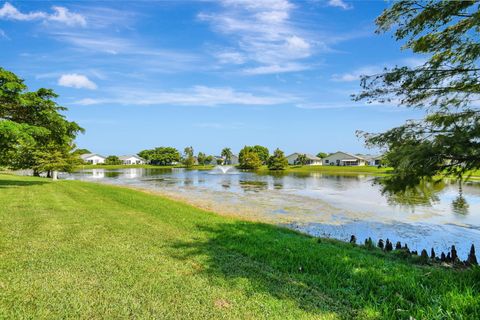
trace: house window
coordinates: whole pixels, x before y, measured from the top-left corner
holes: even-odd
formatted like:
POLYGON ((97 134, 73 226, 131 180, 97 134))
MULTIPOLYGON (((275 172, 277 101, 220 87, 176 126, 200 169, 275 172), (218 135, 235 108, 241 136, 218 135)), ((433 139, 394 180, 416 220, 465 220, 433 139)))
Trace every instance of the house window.
POLYGON ((329 160, 326 159, 325 162, 327 165, 329 162, 329 160))

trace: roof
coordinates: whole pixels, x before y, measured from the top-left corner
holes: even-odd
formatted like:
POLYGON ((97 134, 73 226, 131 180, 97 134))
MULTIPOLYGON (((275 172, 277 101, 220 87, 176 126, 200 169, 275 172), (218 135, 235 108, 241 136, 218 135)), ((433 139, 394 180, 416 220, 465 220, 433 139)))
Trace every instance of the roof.
POLYGON ((88 154, 84 154, 80 155, 80 158, 84 160, 92 157, 97 156, 102 158, 106 158, 103 156, 98 154, 92 153, 86 153, 88 154))
POLYGON ((145 161, 146 160, 136 155, 125 155, 123 156, 119 156, 119 159, 122 160, 126 160, 133 157, 133 158, 137 158, 137 159, 145 161))
MULTIPOLYGON (((327 156, 328 157, 329 157, 335 154, 340 153, 344 154, 354 159, 366 160, 368 160, 363 157, 364 156, 359 155, 355 155, 345 152, 341 151, 337 151, 337 152, 332 153, 327 156)), ((346 160, 350 160, 352 159, 348 159, 346 160)))
POLYGON ((380 159, 382 158, 382 155, 373 155, 367 154, 365 155, 361 154, 357 154, 357 156, 361 157, 366 160, 369 161, 380 159))
POLYGON ((307 158, 308 159, 310 160, 321 161, 322 159, 314 155, 306 153, 299 153, 297 152, 292 154, 288 156, 287 157, 287 158, 295 155, 299 155, 304 154, 307 158))

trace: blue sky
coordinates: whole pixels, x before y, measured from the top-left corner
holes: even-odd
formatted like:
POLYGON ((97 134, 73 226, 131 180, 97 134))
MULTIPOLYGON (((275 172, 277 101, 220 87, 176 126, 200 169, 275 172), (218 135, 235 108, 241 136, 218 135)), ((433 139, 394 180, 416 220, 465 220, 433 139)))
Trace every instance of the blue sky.
POLYGON ((102 154, 126 154, 157 146, 173 146, 180 149, 192 145, 196 151, 218 154, 223 147, 230 147, 237 152, 244 145, 262 144, 272 149, 278 147, 287 153, 298 152, 316 153, 338 151, 365 152, 364 143, 355 136, 355 130, 378 132, 420 116, 418 111, 392 106, 368 105, 352 102, 349 95, 359 91, 359 75, 379 72, 383 67, 420 64, 421 58, 401 49, 389 34, 375 35, 374 20, 389 3, 382 1, 305 0, 228 0, 206 1, 74 1, 20 1, 0 2, 0 66, 21 75, 31 90, 41 87, 53 88, 60 96, 57 102, 69 108, 67 117, 85 127, 86 133, 77 138, 77 146, 102 154))

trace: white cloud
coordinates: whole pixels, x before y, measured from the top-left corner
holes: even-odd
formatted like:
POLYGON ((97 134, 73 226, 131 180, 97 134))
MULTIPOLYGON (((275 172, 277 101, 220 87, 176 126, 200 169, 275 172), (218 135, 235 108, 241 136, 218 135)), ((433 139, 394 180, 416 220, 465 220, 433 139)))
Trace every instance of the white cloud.
POLYGON ((5 39, 10 40, 10 39, 5 32, 1 29, 0 30, 0 39, 5 39))
POLYGON ((239 52, 229 51, 223 51, 225 52, 220 52, 215 54, 216 57, 218 61, 222 64, 242 64, 246 62, 246 58, 243 54, 239 52))
MULTIPOLYGON (((296 7, 287 0, 265 0, 261 1, 247 0, 220 0, 223 10, 217 13, 201 13, 197 16, 200 20, 209 22, 215 31, 232 37, 237 46, 236 51, 242 58, 242 63, 250 63, 251 65, 244 73, 249 74, 290 72, 307 69, 307 64, 300 68, 291 68, 292 65, 300 65, 299 60, 310 57, 313 53, 313 46, 315 42, 309 39, 307 32, 295 26, 290 19, 291 11, 296 7), (261 72, 251 72, 257 69, 261 72)), ((220 54, 215 54, 220 63, 226 63, 226 59, 220 54)), ((231 59, 230 63, 239 64, 237 59, 231 59)))
POLYGON ((261 95, 248 92, 243 92, 237 91, 229 87, 217 87, 195 86, 184 90, 164 91, 148 90, 140 88, 110 88, 111 97, 102 98, 86 98, 73 103, 80 105, 114 104, 127 105, 169 105, 192 106, 206 106, 211 107, 223 105, 253 105, 257 106, 264 105, 276 105, 294 102, 297 98, 290 96, 277 94, 261 95))
POLYGON ((356 81, 360 80, 361 76, 366 75, 373 75, 378 73, 381 72, 382 68, 378 66, 367 66, 360 68, 348 73, 338 74, 333 74, 332 76, 332 80, 338 82, 349 82, 356 81))
POLYGON ((55 6, 51 8, 54 10, 54 14, 49 15, 48 20, 63 23, 69 26, 76 26, 74 25, 86 26, 87 23, 85 18, 82 15, 75 13, 70 12, 67 8, 58 6, 55 6))
POLYGON ((267 74, 278 73, 293 72, 305 70, 309 68, 307 65, 295 63, 287 63, 289 64, 279 65, 272 65, 262 66, 251 68, 247 68, 243 70, 243 73, 249 75, 256 75, 267 74))
POLYGON ((347 10, 352 8, 352 6, 348 4, 343 0, 329 0, 328 3, 329 6, 343 8, 341 9, 347 10))
POLYGON ((50 14, 45 12, 39 11, 31 12, 27 13, 23 13, 11 4, 6 2, 0 10, 0 19, 16 20, 21 21, 27 21, 40 20, 46 22, 56 22, 68 25, 69 26, 86 26, 87 23, 85 18, 79 14, 70 12, 67 8, 63 7, 57 6, 52 7, 54 12, 50 14))
POLYGON ((77 88, 83 88, 93 90, 97 89, 97 85, 92 81, 90 80, 84 75, 74 73, 72 74, 67 74, 61 75, 57 83, 61 86, 77 88))

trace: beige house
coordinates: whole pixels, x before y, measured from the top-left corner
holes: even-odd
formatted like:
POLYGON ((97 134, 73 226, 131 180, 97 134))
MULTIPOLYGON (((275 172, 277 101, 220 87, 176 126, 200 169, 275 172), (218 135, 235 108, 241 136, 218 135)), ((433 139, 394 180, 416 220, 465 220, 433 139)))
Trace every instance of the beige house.
POLYGON ((361 156, 349 154, 344 152, 339 151, 329 155, 323 159, 323 164, 325 165, 340 166, 362 166, 369 165, 369 161, 361 156))
MULTIPOLYGON (((305 165, 322 165, 322 159, 313 155, 309 154, 305 154, 307 159, 307 164, 305 165)), ((295 165, 299 156, 303 154, 301 153, 294 153, 286 157, 289 165, 295 165)))

